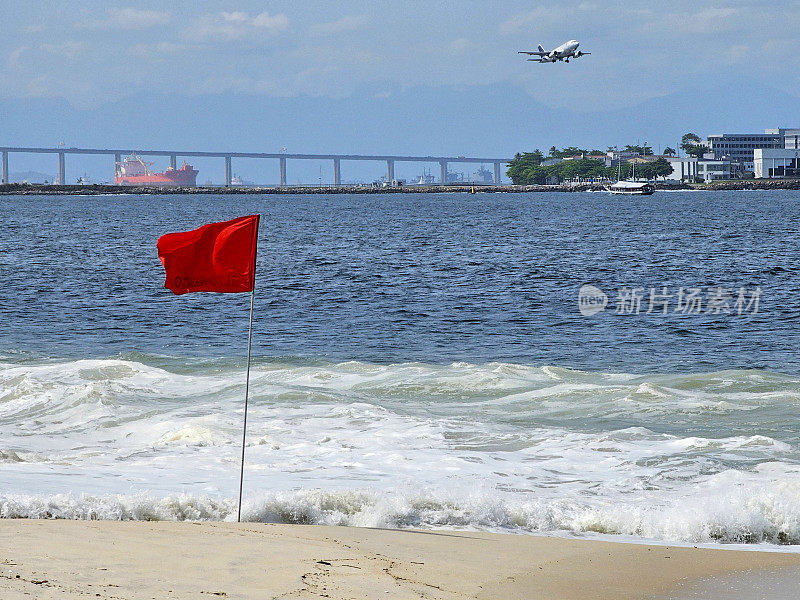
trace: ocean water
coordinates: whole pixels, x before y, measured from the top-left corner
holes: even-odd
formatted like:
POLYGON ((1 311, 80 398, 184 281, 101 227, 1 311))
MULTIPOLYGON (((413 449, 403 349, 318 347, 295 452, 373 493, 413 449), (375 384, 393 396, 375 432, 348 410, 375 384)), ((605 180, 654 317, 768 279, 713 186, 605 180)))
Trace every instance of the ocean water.
POLYGON ((163 288, 163 272, 154 247, 158 235, 244 214, 261 213, 244 514, 250 520, 397 527, 466 528, 694 543, 800 547, 800 361, 798 357, 800 192, 673 192, 642 199, 610 197, 604 194, 305 196, 214 196, 2 197, 0 214, 0 517, 143 519, 236 519, 249 296, 196 294, 176 297, 163 288), (577 293, 587 283, 608 294, 607 310, 584 317, 577 293), (701 289, 709 310, 678 311, 678 289, 701 289), (624 289, 642 289, 641 310, 624 310, 624 289), (731 293, 722 310, 710 310, 711 290, 721 286, 731 293), (758 291, 759 305, 737 310, 738 290, 758 291), (670 299, 647 313, 650 288, 670 299))

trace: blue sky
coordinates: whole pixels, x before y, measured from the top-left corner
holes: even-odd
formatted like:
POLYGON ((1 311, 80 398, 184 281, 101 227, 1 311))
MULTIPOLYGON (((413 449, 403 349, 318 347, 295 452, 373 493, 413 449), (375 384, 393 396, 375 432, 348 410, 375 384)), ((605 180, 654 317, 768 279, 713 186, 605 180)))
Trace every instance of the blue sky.
MULTIPOLYGON (((764 86, 795 97, 800 86, 800 62, 791 59, 800 44, 800 11, 797 2, 563 2, 541 3, 521 2, 303 1, 283 2, 138 1, 132 4, 100 2, 45 2, 5 0, 0 34, 0 102, 61 100, 77 111, 94 111, 134 98, 181 97, 188 112, 194 110, 192 98, 233 95, 286 108, 294 99, 313 100, 322 112, 328 103, 356 99, 365 117, 378 118, 386 100, 475 94, 475 106, 491 110, 488 94, 498 91, 530 99, 530 118, 535 119, 540 107, 568 113, 590 113, 637 105, 655 98, 681 93, 700 105, 720 86, 741 83, 743 91, 764 86), (515 51, 535 48, 538 42, 550 48, 573 37, 593 54, 568 64, 542 65, 527 62, 515 51)), ((281 143, 299 151, 327 151, 335 138, 332 131, 322 147, 309 147, 309 140, 285 135, 281 143)), ((492 151, 512 151, 526 142, 510 134, 491 147, 492 151)), ((534 145, 578 143, 581 139, 566 139, 563 126, 557 139, 543 139, 534 145)), ((444 151, 443 144, 433 138, 418 153, 444 151)), ((85 131, 62 133, 87 144, 85 131)), ((798 124, 767 122, 761 128, 798 124)), ((397 128, 412 130, 414 125, 397 124, 397 128)), ((653 140, 660 132, 642 132, 653 140)), ((447 111, 446 104, 431 109, 447 111)), ((237 145, 236 135, 226 143, 237 145)), ((480 152, 480 146, 463 151, 480 152)), ((340 133, 346 143, 349 132, 340 133)))
POLYGON ((731 76, 754 71, 787 91, 797 89, 800 79, 800 63, 790 58, 800 44, 800 9, 797 2, 550 2, 460 2, 318 1, 271 2, 141 1, 128 5, 103 2, 45 2, 5 0, 0 40, 2 95, 63 96, 78 105, 93 105, 143 90, 185 94, 240 92, 269 95, 347 96, 368 87, 376 94, 390 94, 397 86, 488 83, 506 82, 521 86, 534 98, 553 107, 581 102, 631 104, 636 100, 668 93, 690 78, 731 76), (538 41, 549 47, 574 37, 595 54, 571 65, 531 65, 514 54, 519 49, 534 49, 538 41))

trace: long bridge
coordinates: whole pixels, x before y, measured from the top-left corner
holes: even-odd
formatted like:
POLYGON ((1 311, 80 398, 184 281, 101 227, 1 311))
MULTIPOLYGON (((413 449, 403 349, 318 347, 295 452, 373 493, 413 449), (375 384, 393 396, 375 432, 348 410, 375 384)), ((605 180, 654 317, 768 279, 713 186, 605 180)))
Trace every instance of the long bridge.
POLYGON ((133 152, 141 156, 164 156, 169 157, 171 168, 177 168, 178 157, 199 157, 224 159, 225 171, 225 185, 230 186, 232 182, 232 162, 234 158, 263 159, 278 159, 280 170, 280 186, 287 186, 287 160, 329 160, 333 162, 334 185, 341 185, 341 161, 386 161, 387 181, 391 182, 395 179, 394 168, 396 162, 417 162, 438 163, 440 167, 440 182, 447 183, 448 163, 493 163, 493 180, 495 184, 501 184, 501 166, 509 163, 511 159, 456 156, 353 155, 349 154, 298 154, 280 153, 191 151, 97 148, 59 147, 55 148, 33 147, 0 147, 0 160, 2 164, 1 183, 9 183, 8 155, 16 153, 56 154, 58 158, 58 178, 54 183, 65 185, 65 166, 67 154, 88 155, 112 155, 117 163, 123 156, 133 152))

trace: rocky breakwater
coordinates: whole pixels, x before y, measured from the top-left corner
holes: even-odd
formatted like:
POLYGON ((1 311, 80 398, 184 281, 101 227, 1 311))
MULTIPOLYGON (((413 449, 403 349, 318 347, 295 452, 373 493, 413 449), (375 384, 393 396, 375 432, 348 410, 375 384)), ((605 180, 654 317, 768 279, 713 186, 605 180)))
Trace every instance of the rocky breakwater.
POLYGON ((738 180, 717 181, 703 185, 693 186, 697 189, 720 190, 729 190, 733 191, 742 190, 800 190, 800 179, 742 179, 738 180))
MULTIPOLYGON (((185 195, 194 194, 309 194, 318 195, 347 194, 390 194, 403 193, 408 194, 477 193, 503 193, 574 192, 601 191, 605 190, 605 185, 597 183, 550 185, 443 185, 384 187, 366 186, 233 186, 229 187, 215 186, 182 187, 95 185, 71 185, 25 184, 14 183, 0 185, 0 195, 107 195, 111 194, 152 195, 177 194, 185 195)), ((745 187, 721 187, 655 184, 658 189, 760 189, 745 187)))

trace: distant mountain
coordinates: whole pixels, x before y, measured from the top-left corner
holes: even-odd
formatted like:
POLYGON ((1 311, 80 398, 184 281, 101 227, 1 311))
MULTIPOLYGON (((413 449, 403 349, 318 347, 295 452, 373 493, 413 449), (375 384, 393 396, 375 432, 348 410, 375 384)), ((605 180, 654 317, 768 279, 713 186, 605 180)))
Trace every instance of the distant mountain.
POLYGON ((691 131, 703 137, 711 134, 744 132, 763 133, 765 128, 788 127, 800 127, 800 98, 755 82, 749 83, 736 82, 717 86, 692 86, 681 92, 649 100, 631 108, 583 115, 575 121, 584 128, 595 122, 610 137, 626 139, 640 138, 654 144, 675 146, 684 133, 691 131), (620 133, 615 135, 608 125, 612 125, 620 133))
POLYGON ((21 172, 15 172, 9 173, 9 179, 11 183, 20 183, 24 182, 33 183, 37 183, 52 182, 55 176, 35 171, 25 171, 21 172))
MULTIPOLYGON (((677 144, 681 135, 690 130, 702 135, 719 132, 760 131, 767 127, 800 126, 800 98, 748 81, 715 86, 695 85, 676 93, 622 109, 599 107, 595 110, 559 109, 542 105, 518 87, 509 85, 480 85, 465 87, 411 87, 377 95, 378 90, 368 89, 350 97, 334 99, 308 96, 279 98, 248 95, 216 95, 189 97, 151 95, 132 97, 90 110, 75 108, 63 100, 33 99, 0 101, 1 144, 54 146, 62 141, 68 146, 116 146, 127 149, 154 147, 169 149, 277 151, 284 147, 293 152, 429 154, 511 156, 518 151, 572 145, 599 148, 645 140, 654 147, 677 144)), ((345 177, 362 176, 351 167, 345 177)))

